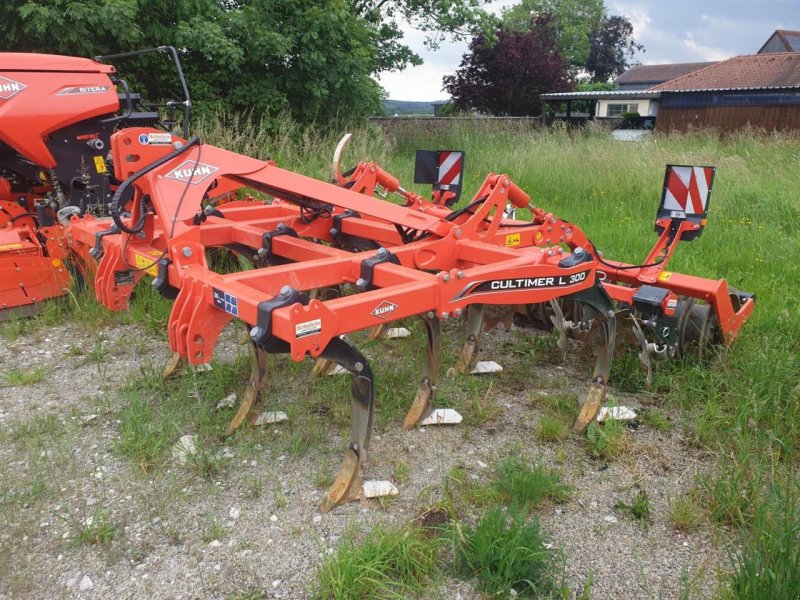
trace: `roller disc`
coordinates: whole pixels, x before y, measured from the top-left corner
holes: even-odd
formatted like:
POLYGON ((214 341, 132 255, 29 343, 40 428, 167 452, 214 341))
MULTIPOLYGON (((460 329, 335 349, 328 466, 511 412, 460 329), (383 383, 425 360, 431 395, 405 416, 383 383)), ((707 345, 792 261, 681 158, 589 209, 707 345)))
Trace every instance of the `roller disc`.
POLYGON ((722 343, 715 313, 709 305, 697 303, 692 297, 679 304, 678 329, 679 340, 677 345, 680 356, 693 356, 702 361, 708 359, 713 353, 714 347, 722 343))

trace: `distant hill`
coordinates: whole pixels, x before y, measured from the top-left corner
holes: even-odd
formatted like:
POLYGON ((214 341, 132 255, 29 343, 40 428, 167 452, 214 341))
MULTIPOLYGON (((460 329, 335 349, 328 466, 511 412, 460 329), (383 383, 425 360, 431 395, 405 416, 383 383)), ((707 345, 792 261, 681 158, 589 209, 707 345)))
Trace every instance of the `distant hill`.
POLYGON ((384 110, 386 115, 391 116, 396 114, 401 115, 417 114, 418 115, 433 115, 434 113, 432 105, 433 101, 424 102, 420 101, 407 101, 393 100, 389 99, 384 101, 384 110))

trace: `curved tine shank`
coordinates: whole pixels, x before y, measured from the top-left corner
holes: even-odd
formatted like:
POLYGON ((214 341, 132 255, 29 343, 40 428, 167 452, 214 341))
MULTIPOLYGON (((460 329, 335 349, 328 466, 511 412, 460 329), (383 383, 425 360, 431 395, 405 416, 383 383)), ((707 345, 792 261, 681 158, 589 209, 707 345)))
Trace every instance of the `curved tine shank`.
POLYGON ((185 361, 181 355, 177 352, 173 352, 172 355, 165 366, 162 372, 162 378, 167 379, 174 375, 185 363, 185 361))
POLYGON ((641 349, 638 356, 640 360, 646 369, 646 382, 648 387, 652 386, 653 371, 651 358, 646 337, 638 321, 631 315, 630 319, 634 335, 639 344, 641 349))
POLYGON ((381 324, 376 326, 371 329, 368 335, 368 341, 376 340, 382 338, 385 334, 388 328, 387 324, 381 324))
POLYGON ((557 345, 561 351, 563 360, 566 360, 569 347, 569 343, 564 315, 560 304, 557 299, 550 300, 550 304, 553 310, 554 314, 549 317, 559 334, 557 345))
POLYGON ((595 356, 592 379, 590 386, 581 404, 579 413, 573 426, 575 432, 582 433, 596 417, 606 396, 615 343, 616 324, 612 301, 598 280, 595 286, 575 295, 574 299, 582 305, 584 319, 592 324, 592 334, 591 339, 595 356))
POLYGON ((334 338, 322 352, 320 357, 334 361, 353 374, 351 386, 351 433, 350 442, 336 479, 327 494, 320 508, 321 512, 327 512, 343 502, 358 499, 363 481, 363 472, 367 459, 367 451, 370 439, 375 399, 374 380, 371 368, 363 355, 354 348, 339 338, 334 338))
POLYGON ((253 351, 251 374, 242 396, 242 400, 236 413, 226 429, 225 436, 233 434, 246 419, 253 425, 258 417, 257 412, 263 404, 263 393, 268 381, 267 352, 251 342, 251 347, 253 351))
POLYGON ((417 426, 420 421, 431 413, 432 402, 436 387, 436 382, 440 364, 441 354, 441 336, 439 319, 435 317, 430 317, 425 314, 420 316, 425 324, 427 335, 427 344, 422 376, 411 407, 405 417, 403 425, 403 430, 409 430, 417 426))
POLYGON ((467 307, 467 339, 462 349, 456 365, 456 371, 460 373, 465 373, 472 368, 476 359, 479 347, 479 340, 483 325, 484 306, 479 304, 475 304, 467 307))

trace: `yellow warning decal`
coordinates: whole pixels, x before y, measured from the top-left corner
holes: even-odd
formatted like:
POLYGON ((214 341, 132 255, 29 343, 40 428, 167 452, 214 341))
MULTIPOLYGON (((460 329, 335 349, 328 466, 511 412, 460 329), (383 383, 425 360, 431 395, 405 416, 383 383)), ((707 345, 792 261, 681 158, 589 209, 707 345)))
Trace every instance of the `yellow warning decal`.
POLYGON ((518 233, 514 234, 510 234, 506 236, 505 241, 505 246, 508 247, 518 246, 521 242, 521 235, 518 233))
POLYGON ((670 278, 672 274, 673 273, 668 271, 664 271, 658 276, 658 280, 662 282, 667 282, 670 278))
POLYGON ((24 246, 20 243, 12 243, 10 244, 0 245, 0 251, 12 250, 16 249, 20 249, 24 246))
POLYGON ((137 254, 135 257, 135 262, 136 268, 142 270, 147 273, 155 277, 158 275, 157 264, 157 260, 141 255, 137 254))
POLYGON ((102 156, 96 156, 93 158, 97 174, 98 173, 107 173, 107 167, 105 162, 102 156))

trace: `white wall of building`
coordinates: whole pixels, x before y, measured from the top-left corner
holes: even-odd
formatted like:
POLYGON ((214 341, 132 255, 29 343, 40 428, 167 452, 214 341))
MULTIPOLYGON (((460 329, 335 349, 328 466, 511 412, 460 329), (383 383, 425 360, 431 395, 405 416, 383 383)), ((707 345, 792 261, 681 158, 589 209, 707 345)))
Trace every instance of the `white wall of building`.
POLYGON ((641 99, 600 99, 598 102, 596 116, 601 117, 620 116, 625 112, 637 112, 642 116, 655 116, 657 112, 657 108, 658 104, 657 100, 641 99), (611 107, 611 114, 608 113, 611 107))

